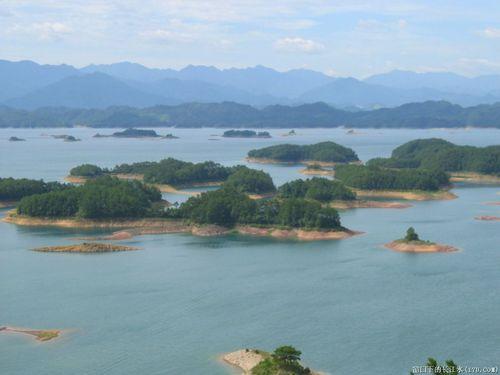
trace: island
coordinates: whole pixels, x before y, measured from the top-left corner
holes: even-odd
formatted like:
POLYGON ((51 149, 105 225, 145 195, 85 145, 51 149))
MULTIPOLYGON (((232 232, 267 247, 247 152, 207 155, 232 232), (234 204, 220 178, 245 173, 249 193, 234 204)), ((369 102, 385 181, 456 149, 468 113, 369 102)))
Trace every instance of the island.
POLYGON ((484 216, 479 216, 475 217, 476 220, 485 221, 500 221, 500 217, 496 216, 486 215, 482 215, 484 216))
POLYGON ((139 129, 133 128, 129 128, 120 132, 116 132, 111 135, 112 137, 123 138, 153 138, 162 137, 153 130, 139 129))
POLYGON ((223 354, 221 357, 222 361, 240 370, 243 375, 319 375, 319 373, 315 372, 301 364, 301 352, 292 346, 287 345, 276 348, 272 353, 270 353, 257 349, 242 349, 234 352, 223 354))
POLYGON ((415 231, 413 227, 409 227, 404 238, 396 240, 384 245, 387 248, 400 252, 420 253, 451 252, 459 250, 453 246, 447 245, 439 244, 428 241, 421 240, 418 235, 415 231))
POLYGON ((85 242, 85 243, 73 245, 61 246, 56 246, 42 247, 33 249, 33 251, 42 252, 70 253, 95 253, 114 252, 129 251, 138 250, 138 248, 134 247, 115 245, 111 244, 93 243, 85 242))
POLYGON ((334 166, 338 164, 359 162, 358 156, 352 149, 345 147, 333 142, 328 141, 310 145, 280 144, 259 149, 255 149, 248 152, 247 160, 251 162, 266 163, 315 164, 322 166, 334 166))
POLYGON ((49 341, 56 338, 60 336, 61 332, 60 330, 38 330, 22 328, 10 327, 6 326, 2 326, 0 329, 0 333, 16 333, 25 334, 33 337, 37 340, 43 342, 49 341))
POLYGON ((359 197, 363 197, 392 198, 410 200, 447 200, 456 198, 456 196, 449 191, 450 183, 448 175, 444 172, 440 170, 429 170, 420 168, 416 169, 391 169, 373 165, 340 165, 335 168, 335 177, 346 185, 354 189, 359 197))
POLYGON ((266 131, 258 132, 251 130, 236 130, 232 129, 234 130, 229 130, 224 132, 222 136, 222 137, 231 138, 271 138, 271 137, 270 133, 266 131))
POLYGON ((11 136, 9 139, 10 142, 19 142, 26 141, 25 139, 14 136, 11 136))
POLYGON ((338 212, 334 208, 322 205, 319 201, 311 199, 278 197, 256 200, 250 198, 243 188, 229 184, 217 190, 207 192, 191 197, 178 207, 164 207, 159 189, 136 180, 123 180, 110 176, 101 176, 87 181, 83 184, 62 190, 28 196, 22 198, 16 209, 8 214, 2 221, 20 225, 89 228, 115 228, 123 230, 133 229, 132 235, 160 233, 192 233, 198 235, 216 235, 236 233, 257 236, 269 236, 279 238, 291 238, 307 240, 343 239, 359 234, 342 226, 338 212))
POLYGON ((291 130, 287 133, 282 134, 282 136, 286 137, 287 136, 293 136, 297 135, 295 131, 296 130, 291 129, 293 130, 291 130))
POLYGON ((55 139, 61 139, 65 141, 66 142, 75 142, 80 141, 82 140, 71 135, 66 135, 62 134, 64 135, 53 135, 51 136, 55 139))
POLYGON ((317 177, 304 180, 300 179, 289 182, 279 187, 278 192, 278 197, 289 198, 303 198, 317 201, 323 204, 337 209, 370 208, 395 208, 399 209, 411 207, 412 205, 398 202, 361 200, 357 198, 357 194, 351 189, 347 187, 340 181, 317 177))
POLYGON ((307 175, 333 176, 335 172, 331 169, 326 168, 316 163, 312 163, 314 164, 309 164, 303 169, 299 170, 299 174, 300 173, 307 175))
POLYGON ((177 193, 184 193, 190 195, 197 195, 197 192, 184 192, 178 189, 193 187, 212 186, 219 186, 225 183, 229 185, 238 186, 239 190, 257 197, 268 196, 273 193, 276 189, 269 174, 240 165, 229 167, 210 161, 199 163, 193 163, 169 158, 156 162, 139 162, 131 164, 124 164, 118 165, 111 169, 102 168, 91 164, 85 164, 72 168, 66 180, 73 183, 82 183, 86 180, 105 175, 110 175, 118 178, 132 180, 139 180, 156 187, 162 192, 177 193))
POLYGON ((390 158, 376 158, 368 161, 368 165, 390 168, 433 169, 437 169, 448 172, 451 176, 451 182, 500 183, 500 145, 481 147, 466 146, 456 145, 446 140, 435 138, 428 139, 419 139, 408 142, 400 146, 393 150, 390 158))

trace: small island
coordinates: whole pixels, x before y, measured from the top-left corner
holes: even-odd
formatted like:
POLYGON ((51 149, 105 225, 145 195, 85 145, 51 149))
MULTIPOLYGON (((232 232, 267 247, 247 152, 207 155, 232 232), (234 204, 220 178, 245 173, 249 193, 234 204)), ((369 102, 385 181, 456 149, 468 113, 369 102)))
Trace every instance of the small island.
POLYGON ((385 247, 399 252, 422 253, 449 252, 457 251, 458 249, 452 246, 439 244, 428 241, 421 240, 418 235, 415 231, 413 227, 409 227, 404 238, 394 241, 384 245, 385 247))
POLYGON ((14 136, 13 136, 9 138, 9 141, 12 142, 19 142, 26 141, 25 139, 14 136))
POLYGON ((313 371, 301 364, 301 352, 292 346, 282 346, 277 348, 271 353, 256 349, 243 349, 233 352, 225 354, 221 356, 222 361, 240 370, 243 375, 319 375, 319 373, 313 371))
POLYGON ((500 221, 500 217, 496 216, 486 215, 482 215, 484 216, 479 216, 475 217, 476 220, 485 221, 500 221))
POLYGON ((326 168, 316 163, 312 163, 314 164, 309 164, 303 169, 299 170, 299 173, 306 174, 304 175, 329 176, 333 176, 335 172, 331 169, 326 168))
POLYGON ((282 134, 282 136, 286 137, 289 136, 293 136, 297 135, 295 131, 296 130, 291 129, 293 130, 291 130, 287 133, 282 134))
POLYGON ((58 246, 42 247, 33 249, 33 251, 42 252, 70 253, 95 253, 114 252, 129 251, 138 250, 138 248, 132 247, 109 244, 95 243, 91 243, 85 242, 85 243, 73 245, 63 246, 58 246))
POLYGON ((106 135, 98 133, 93 136, 95 138, 106 138, 110 137, 121 138, 151 138, 174 139, 180 138, 170 133, 163 136, 159 135, 153 130, 141 129, 133 128, 129 128, 119 132, 115 132, 109 135, 106 135))
POLYGON ((60 336, 61 330, 37 330, 22 328, 10 327, 6 326, 2 326, 0 329, 0 333, 16 333, 25 334, 33 337, 37 340, 43 342, 49 341, 54 339, 60 336))
POLYGON ((52 137, 55 139, 61 139, 66 142, 77 142, 82 140, 71 135, 66 135, 62 134, 64 135, 53 135, 52 137))
POLYGON ((334 166, 338 164, 349 163, 358 163, 359 159, 356 153, 351 149, 332 142, 328 141, 310 145, 303 145, 283 144, 271 146, 260 149, 255 149, 248 152, 247 160, 251 162, 264 163, 277 163, 300 164, 316 164, 322 166, 334 166))
POLYGON ((266 131, 258 132, 251 130, 236 130, 232 129, 234 130, 229 130, 224 132, 222 136, 222 137, 229 138, 271 138, 271 137, 270 133, 266 131))

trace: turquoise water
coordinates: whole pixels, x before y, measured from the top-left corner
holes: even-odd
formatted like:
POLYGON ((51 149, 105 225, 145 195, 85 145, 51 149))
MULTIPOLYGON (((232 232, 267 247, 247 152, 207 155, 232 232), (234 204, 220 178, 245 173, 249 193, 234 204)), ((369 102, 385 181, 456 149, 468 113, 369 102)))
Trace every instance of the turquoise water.
MULTIPOLYGON (((499 223, 473 220, 478 215, 500 215, 500 206, 486 206, 484 202, 500 200, 499 187, 461 185, 452 191, 460 197, 453 201, 417 202, 407 210, 361 209, 341 213, 343 224, 367 234, 342 241, 305 243, 242 237, 200 238, 188 235, 159 235, 138 237, 121 243, 142 248, 136 252, 90 255, 36 253, 28 250, 40 246, 66 244, 95 232, 18 227, 0 222, 0 324, 32 328, 59 328, 68 330, 60 340, 42 344, 21 335, 0 335, 0 374, 229 374, 232 370, 217 363, 217 354, 246 347, 269 349, 288 343, 302 349, 304 361, 311 367, 332 374, 407 374, 412 366, 423 363, 429 355, 473 366, 500 366, 500 238, 499 223), (409 225, 415 226, 421 237, 461 248, 454 254, 403 254, 384 249, 381 245, 401 236, 409 225)), ((159 159, 168 156, 190 161, 214 160, 228 165, 243 163, 247 150, 280 142, 309 143, 330 139, 355 149, 363 160, 376 156, 387 156, 395 146, 419 137, 442 137, 460 144, 486 145, 499 143, 500 130, 362 130, 363 135, 346 135, 344 130, 300 130, 295 138, 279 137, 287 130, 270 130, 272 139, 226 139, 207 141, 220 129, 175 129, 178 140, 92 139, 95 130, 83 129, 0 130, 0 175, 61 180, 71 167, 86 161, 109 167, 117 163, 159 159), (69 144, 40 134, 73 134, 83 141, 69 144), (6 140, 13 135, 26 138, 27 142, 11 143, 6 140)), ((277 184, 300 177, 298 167, 254 165, 271 173, 277 184)), ((168 195, 170 200, 184 200, 185 196, 168 195)), ((159 129, 162 134, 172 130, 159 129)))

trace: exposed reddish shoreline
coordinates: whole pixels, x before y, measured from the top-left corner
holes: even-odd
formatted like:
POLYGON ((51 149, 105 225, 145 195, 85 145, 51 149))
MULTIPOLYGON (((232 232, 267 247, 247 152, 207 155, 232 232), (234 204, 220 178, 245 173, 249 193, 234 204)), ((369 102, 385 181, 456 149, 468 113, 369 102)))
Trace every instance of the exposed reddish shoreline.
POLYGON ((395 251, 401 252, 420 253, 452 252, 459 250, 452 246, 448 245, 432 243, 426 243, 422 241, 408 242, 397 240, 384 245, 385 247, 395 251))

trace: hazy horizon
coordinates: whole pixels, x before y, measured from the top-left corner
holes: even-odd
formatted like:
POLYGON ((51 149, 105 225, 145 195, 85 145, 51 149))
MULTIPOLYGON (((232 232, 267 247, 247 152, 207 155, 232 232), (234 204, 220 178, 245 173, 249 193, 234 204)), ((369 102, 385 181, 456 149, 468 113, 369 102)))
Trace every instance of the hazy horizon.
POLYGON ((361 78, 397 69, 421 72, 443 71, 472 76, 500 73, 500 24, 500 10, 496 1, 482 0, 472 3, 464 1, 416 1, 403 0, 351 1, 339 0, 277 1, 272 4, 262 1, 218 1, 207 2, 166 0, 161 2, 128 0, 124 1, 85 1, 63 2, 23 0, 19 1, 8 0, 1 3, 0 16, 3 27, 0 32, 1 58, 8 60, 31 60, 45 64, 65 63, 80 67, 90 64, 108 64, 121 61, 132 61, 150 67, 179 69, 189 64, 211 66, 222 68, 262 65, 281 71, 303 68, 322 72, 329 75, 361 78))

